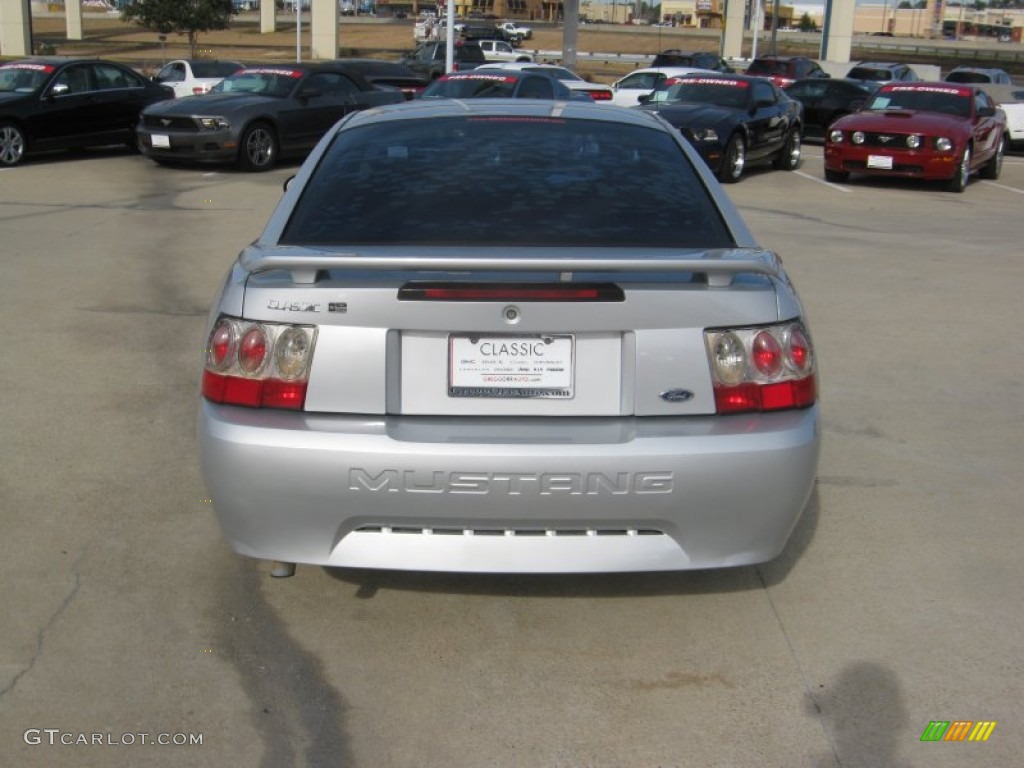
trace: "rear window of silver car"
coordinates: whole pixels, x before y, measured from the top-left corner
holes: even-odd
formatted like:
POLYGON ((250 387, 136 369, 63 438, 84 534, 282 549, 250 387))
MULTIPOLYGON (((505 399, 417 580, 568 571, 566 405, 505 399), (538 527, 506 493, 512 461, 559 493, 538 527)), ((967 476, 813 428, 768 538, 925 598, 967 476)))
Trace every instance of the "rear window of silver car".
POLYGON ((603 121, 504 116, 478 116, 391 121, 340 131, 321 159, 299 199, 279 242, 286 245, 383 244, 710 248, 726 248, 736 245, 706 187, 681 147, 663 130, 603 121))

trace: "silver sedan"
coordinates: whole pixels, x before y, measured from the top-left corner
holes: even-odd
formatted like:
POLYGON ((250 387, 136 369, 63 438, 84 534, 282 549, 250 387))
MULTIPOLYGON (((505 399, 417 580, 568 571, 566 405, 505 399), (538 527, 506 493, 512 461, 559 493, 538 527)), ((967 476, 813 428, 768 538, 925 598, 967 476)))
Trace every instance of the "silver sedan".
POLYGON ((590 572, 673 570, 736 566, 767 561, 781 552, 812 490, 818 461, 819 433, 815 359, 801 304, 777 256, 758 245, 703 163, 680 135, 656 115, 577 102, 442 101, 385 107, 351 115, 330 131, 308 158, 261 234, 230 269, 209 317, 198 432, 202 469, 225 535, 239 554, 282 562, 333 566, 481 572, 590 572))

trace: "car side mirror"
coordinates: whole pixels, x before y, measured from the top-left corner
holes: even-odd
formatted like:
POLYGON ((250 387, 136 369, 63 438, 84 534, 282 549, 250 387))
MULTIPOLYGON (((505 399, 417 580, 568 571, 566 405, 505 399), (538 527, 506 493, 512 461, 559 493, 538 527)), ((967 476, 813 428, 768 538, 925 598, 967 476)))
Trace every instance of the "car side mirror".
POLYGON ((65 83, 56 83, 51 88, 48 96, 53 97, 69 94, 70 89, 69 85, 65 83))
POLYGON ((292 183, 297 176, 293 174, 284 181, 282 186, 284 191, 288 191, 292 183))
POLYGON ((994 107, 981 107, 977 109, 977 113, 978 117, 991 117, 995 115, 996 111, 994 107))
POLYGON ((646 104, 650 102, 652 98, 652 94, 642 94, 638 96, 638 102, 641 104, 646 104))
POLYGON ((313 88, 307 88, 309 89, 304 89, 298 94, 300 99, 309 99, 319 97, 323 95, 319 89, 313 88))

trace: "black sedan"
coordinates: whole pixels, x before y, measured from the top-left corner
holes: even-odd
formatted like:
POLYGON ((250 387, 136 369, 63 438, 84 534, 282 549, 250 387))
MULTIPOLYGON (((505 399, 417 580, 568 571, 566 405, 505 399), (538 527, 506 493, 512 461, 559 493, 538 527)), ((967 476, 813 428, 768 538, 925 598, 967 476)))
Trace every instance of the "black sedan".
POLYGON ((795 170, 800 163, 803 108, 768 79, 738 75, 694 75, 675 76, 648 97, 642 97, 643 103, 637 108, 655 111, 678 129, 697 149, 722 183, 733 183, 739 180, 748 164, 770 161, 779 169, 795 170))
POLYGON ((50 150, 135 143, 134 134, 141 110, 152 103, 173 98, 173 90, 148 80, 129 68, 111 61, 44 57, 0 63, 0 166, 15 166, 28 154, 50 150))
POLYGON ((784 88, 786 95, 804 104, 804 137, 824 138, 830 125, 836 120, 861 108, 868 99, 880 86, 880 82, 849 79, 825 79, 811 78, 797 81, 784 88))
POLYGON ((224 79, 206 94, 183 98, 157 105, 143 111, 137 131, 139 149, 159 164, 191 162, 214 163, 235 163, 245 171, 264 171, 272 168, 282 156, 305 156, 334 123, 350 112, 380 105, 403 102, 406 98, 398 88, 372 85, 356 69, 337 62, 326 63, 269 65, 243 69, 224 79))

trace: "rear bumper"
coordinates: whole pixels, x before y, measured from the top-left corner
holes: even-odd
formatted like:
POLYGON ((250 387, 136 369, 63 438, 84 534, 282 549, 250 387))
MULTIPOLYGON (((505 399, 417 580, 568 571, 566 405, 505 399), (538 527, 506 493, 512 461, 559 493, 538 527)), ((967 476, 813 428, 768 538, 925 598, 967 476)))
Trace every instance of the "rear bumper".
POLYGON ((224 533, 237 552, 259 558, 332 566, 479 572, 596 572, 678 570, 746 565, 771 560, 783 549, 813 487, 819 448, 818 409, 725 417, 618 419, 377 418, 288 413, 213 405, 203 400, 198 418, 202 470, 224 533))

